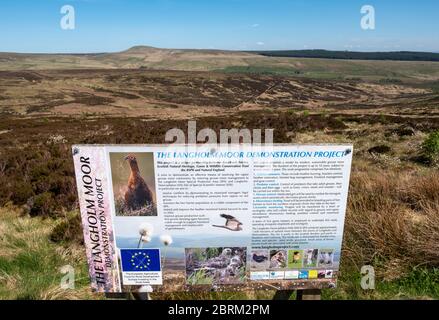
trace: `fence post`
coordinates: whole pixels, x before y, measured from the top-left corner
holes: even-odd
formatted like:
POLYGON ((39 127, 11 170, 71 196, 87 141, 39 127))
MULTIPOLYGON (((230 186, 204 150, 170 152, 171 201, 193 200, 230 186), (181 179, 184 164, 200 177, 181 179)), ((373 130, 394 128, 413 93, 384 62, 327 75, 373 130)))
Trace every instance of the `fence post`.
POLYGON ((296 300, 321 300, 321 290, 319 289, 306 289, 304 290, 297 290, 297 293, 296 300))
POLYGON ((291 296, 294 291, 295 290, 277 290, 272 299, 273 300, 289 300, 291 296))

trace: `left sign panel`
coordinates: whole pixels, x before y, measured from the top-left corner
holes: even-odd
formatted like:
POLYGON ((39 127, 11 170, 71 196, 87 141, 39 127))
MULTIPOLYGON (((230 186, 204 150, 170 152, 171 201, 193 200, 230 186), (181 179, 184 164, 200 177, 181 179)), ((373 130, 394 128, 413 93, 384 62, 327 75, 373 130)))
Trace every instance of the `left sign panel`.
POLYGON ((112 216, 110 211, 111 205, 111 197, 108 193, 109 178, 106 168, 106 155, 105 148, 100 148, 81 146, 73 146, 73 156, 75 169, 79 203, 81 214, 84 233, 84 238, 91 282, 92 290, 99 292, 120 292, 119 270, 114 235, 112 216))

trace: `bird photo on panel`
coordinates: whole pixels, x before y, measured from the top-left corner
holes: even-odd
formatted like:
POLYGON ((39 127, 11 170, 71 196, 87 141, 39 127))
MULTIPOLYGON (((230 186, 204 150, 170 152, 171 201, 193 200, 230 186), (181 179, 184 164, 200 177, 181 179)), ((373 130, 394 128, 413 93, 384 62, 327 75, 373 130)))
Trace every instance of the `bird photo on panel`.
POLYGON ((141 153, 110 153, 110 157, 112 178, 115 208, 117 216, 157 216, 155 184, 154 161, 153 153, 149 152, 141 153))

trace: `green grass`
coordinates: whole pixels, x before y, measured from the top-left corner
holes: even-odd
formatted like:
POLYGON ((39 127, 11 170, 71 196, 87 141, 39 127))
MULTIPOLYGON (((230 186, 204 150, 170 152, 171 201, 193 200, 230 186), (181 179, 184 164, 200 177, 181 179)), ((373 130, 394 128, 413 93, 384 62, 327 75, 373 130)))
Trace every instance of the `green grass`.
POLYGON ((361 273, 353 268, 351 270, 344 268, 338 282, 338 287, 335 289, 324 289, 322 295, 322 299, 336 300, 340 299, 347 300, 356 300, 371 299, 375 300, 382 299, 390 300, 401 299, 439 299, 439 269, 431 269, 429 270, 421 268, 413 270, 406 275, 399 279, 391 281, 385 281, 378 278, 375 282, 375 290, 363 290, 361 287, 361 273))
POLYGON ((377 81, 381 83, 392 84, 396 83, 400 84, 411 80, 420 74, 428 74, 427 70, 423 70, 421 65, 398 65, 398 67, 403 67, 401 71, 395 72, 388 66, 376 61, 344 61, 338 60, 316 59, 286 58, 282 60, 276 60, 276 58, 272 58, 271 62, 267 61, 261 62, 248 59, 248 66, 228 66, 221 69, 213 70, 218 72, 229 73, 254 74, 285 76, 289 76, 309 78, 323 80, 342 80, 357 79, 373 81, 377 81))
POLYGON ((10 209, 0 209, 0 299, 65 299, 88 298, 93 297, 89 288, 88 270, 85 261, 84 250, 77 246, 64 247, 63 245, 52 243, 49 239, 51 232, 57 223, 51 219, 33 218, 22 216, 10 209), (71 265, 75 271, 75 290, 65 290, 60 287, 61 280, 64 275, 60 272, 60 268, 65 265, 71 265))
POLYGON ((272 75, 288 77, 304 77, 306 78, 334 80, 338 79, 339 80, 343 79, 343 76, 335 70, 334 71, 327 69, 314 68, 311 66, 306 68, 302 70, 291 65, 276 65, 252 64, 248 66, 231 66, 216 70, 215 71, 226 73, 254 74, 267 75, 272 75))
POLYGON ((270 65, 264 66, 253 65, 251 66, 234 66, 226 67, 222 69, 216 71, 227 73, 233 73, 256 74, 275 75, 282 76, 296 76, 301 74, 300 71, 291 67, 269 66, 270 65))
MULTIPOLYGON (((351 267, 342 267, 342 273, 339 278, 337 288, 333 289, 326 289, 322 290, 322 300, 367 300, 426 299, 439 299, 439 269, 428 270, 421 268, 415 269, 400 279, 391 281, 385 281, 379 278, 375 280, 375 290, 363 290, 361 287, 361 275, 359 271, 351 267)), ((175 299, 202 299, 206 300, 213 299, 227 300, 240 299, 271 299, 276 292, 272 290, 264 290, 260 291, 228 292, 215 292, 173 293, 164 295, 160 295, 160 298, 175 299)), ((296 294, 294 291, 289 299, 295 300, 296 294)))
POLYGON ((188 277, 187 282, 190 285, 195 285, 212 284, 213 282, 213 278, 210 276, 206 275, 205 271, 203 270, 199 270, 194 272, 188 277))

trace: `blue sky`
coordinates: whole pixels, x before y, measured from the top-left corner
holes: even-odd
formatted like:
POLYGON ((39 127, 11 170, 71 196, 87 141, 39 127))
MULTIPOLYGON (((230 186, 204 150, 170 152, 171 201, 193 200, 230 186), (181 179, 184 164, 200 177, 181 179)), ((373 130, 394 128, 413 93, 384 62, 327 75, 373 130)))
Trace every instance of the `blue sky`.
POLYGON ((434 0, 243 0, 39 0, 0 0, 0 51, 27 52, 103 52, 124 50, 135 45, 147 45, 165 48, 195 48, 245 50, 295 49, 316 48, 335 50, 376 51, 394 51, 403 50, 439 52, 439 1, 434 0), (363 5, 374 5, 376 12, 376 29, 364 31, 360 26, 361 14, 360 10, 363 5), (61 30, 61 7, 67 3, 75 8, 76 20, 76 30, 61 30))

